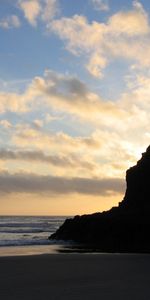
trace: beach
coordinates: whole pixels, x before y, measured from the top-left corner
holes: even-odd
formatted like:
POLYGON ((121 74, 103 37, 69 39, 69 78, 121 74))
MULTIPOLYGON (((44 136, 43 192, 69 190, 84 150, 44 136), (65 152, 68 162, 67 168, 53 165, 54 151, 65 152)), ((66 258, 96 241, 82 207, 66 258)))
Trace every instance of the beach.
POLYGON ((5 300, 44 300, 48 299, 53 300, 109 300, 128 300, 132 299, 139 300, 146 300, 150 299, 150 256, 145 254, 144 255, 136 254, 83 254, 79 253, 63 254, 58 254, 19 256, 0 257, 0 299, 5 300))

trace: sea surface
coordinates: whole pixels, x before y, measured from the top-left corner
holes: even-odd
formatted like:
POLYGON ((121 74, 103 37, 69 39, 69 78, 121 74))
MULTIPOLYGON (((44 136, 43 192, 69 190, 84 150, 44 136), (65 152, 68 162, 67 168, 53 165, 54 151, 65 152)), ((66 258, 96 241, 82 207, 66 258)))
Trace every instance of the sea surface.
POLYGON ((58 229, 60 225, 64 222, 67 217, 62 216, 0 216, 0 256, 9 255, 22 255, 48 253, 56 253, 61 246, 63 245, 63 241, 58 243, 55 241, 51 241, 47 238, 58 229))

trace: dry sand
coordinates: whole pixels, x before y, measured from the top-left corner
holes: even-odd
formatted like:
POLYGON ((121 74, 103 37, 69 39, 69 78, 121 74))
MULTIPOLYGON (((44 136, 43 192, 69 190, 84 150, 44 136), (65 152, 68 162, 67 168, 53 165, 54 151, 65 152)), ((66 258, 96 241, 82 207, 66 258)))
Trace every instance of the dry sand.
POLYGON ((0 299, 3 300, 31 300, 29 299, 44 300, 48 299, 53 300, 85 300, 150 300, 150 255, 104 254, 53 254, 49 255, 26 256, 10 257, 0 257, 0 299))

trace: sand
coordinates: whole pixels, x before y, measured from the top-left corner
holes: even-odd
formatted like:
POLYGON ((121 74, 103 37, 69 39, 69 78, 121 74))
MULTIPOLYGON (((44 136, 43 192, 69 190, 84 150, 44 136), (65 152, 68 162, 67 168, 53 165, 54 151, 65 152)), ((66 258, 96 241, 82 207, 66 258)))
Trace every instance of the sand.
POLYGON ((44 300, 48 299, 53 300, 106 300, 131 300, 150 300, 150 255, 106 254, 51 254, 49 255, 21 256, 15 257, 0 257, 0 299, 3 300, 31 300, 29 299, 44 300))

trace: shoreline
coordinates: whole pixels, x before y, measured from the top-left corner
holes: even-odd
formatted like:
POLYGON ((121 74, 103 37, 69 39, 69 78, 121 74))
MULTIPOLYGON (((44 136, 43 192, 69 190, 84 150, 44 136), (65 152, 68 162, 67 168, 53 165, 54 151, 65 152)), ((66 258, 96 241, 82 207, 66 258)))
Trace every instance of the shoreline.
POLYGON ((83 254, 90 255, 130 255, 128 256, 135 255, 133 256, 138 255, 144 256, 145 255, 150 256, 150 253, 146 252, 105 252, 99 251, 101 250, 97 248, 87 247, 87 245, 72 244, 66 243, 67 244, 63 243, 58 244, 56 243, 57 244, 41 245, 29 245, 9 246, 1 246, 0 249, 0 259, 4 257, 22 257, 46 255, 57 254, 57 255, 66 254, 78 254, 85 255, 83 254))
POLYGON ((43 255, 55 254, 59 253, 59 249, 63 246, 61 245, 55 244, 52 244, 48 245, 28 245, 10 246, 1 246, 0 249, 0 258, 3 257, 9 257, 26 256, 43 255))
POLYGON ((79 253, 69 254, 49 254, 22 256, 18 256, 0 257, 0 266, 1 270, 0 285, 0 298, 4 300, 44 300, 48 299, 55 300, 100 300, 114 300, 129 300, 133 299, 140 300, 146 300, 150 298, 150 288, 149 284, 150 270, 150 256, 146 254, 139 254, 135 255, 129 254, 88 254, 84 255, 79 253))

